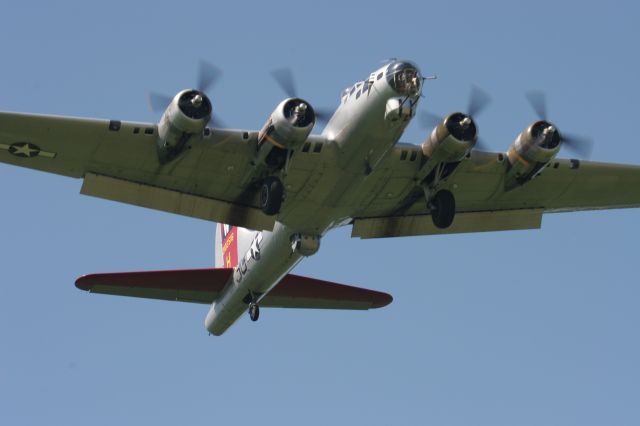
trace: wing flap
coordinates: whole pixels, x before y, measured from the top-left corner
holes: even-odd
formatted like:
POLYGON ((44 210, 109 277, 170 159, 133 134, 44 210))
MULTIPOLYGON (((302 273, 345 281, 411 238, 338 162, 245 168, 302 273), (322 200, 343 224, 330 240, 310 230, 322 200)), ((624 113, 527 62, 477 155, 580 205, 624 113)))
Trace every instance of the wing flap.
POLYGON ((439 229, 434 225, 430 215, 401 216, 360 219, 354 220, 351 237, 368 238, 397 237, 404 236, 431 235, 498 231, 536 229, 540 229, 543 209, 531 209, 529 210, 516 210, 457 213, 451 226, 445 229, 439 229))
POLYGON ((257 230, 272 230, 275 221, 273 217, 265 215, 260 209, 227 202, 148 185, 110 177, 87 173, 84 178, 80 194, 93 196, 105 199, 191 217, 239 226, 257 230))

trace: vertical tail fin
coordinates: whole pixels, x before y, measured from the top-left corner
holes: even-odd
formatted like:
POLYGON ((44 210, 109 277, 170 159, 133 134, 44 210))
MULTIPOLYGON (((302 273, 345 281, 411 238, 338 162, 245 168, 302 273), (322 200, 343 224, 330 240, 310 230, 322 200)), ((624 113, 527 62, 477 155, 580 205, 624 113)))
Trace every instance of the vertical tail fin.
POLYGON ((241 256, 249 250, 252 241, 256 232, 248 229, 225 224, 217 224, 217 231, 215 237, 215 268, 232 268, 238 265, 241 256))

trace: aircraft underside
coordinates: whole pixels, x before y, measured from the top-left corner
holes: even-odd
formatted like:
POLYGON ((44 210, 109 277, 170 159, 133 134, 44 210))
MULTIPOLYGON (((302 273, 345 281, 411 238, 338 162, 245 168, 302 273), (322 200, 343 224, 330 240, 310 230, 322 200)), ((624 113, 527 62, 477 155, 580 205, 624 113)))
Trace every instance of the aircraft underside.
POLYGON ((298 276, 289 273, 303 258, 318 253, 323 235, 338 226, 351 226, 353 237, 372 238, 540 228, 543 213, 640 206, 640 167, 555 158, 563 145, 586 157, 590 141, 562 133, 547 118, 543 95, 534 91, 528 97, 539 118, 523 130, 505 152, 485 152, 479 145, 475 117, 487 104, 490 98, 476 87, 472 92, 467 110, 439 117, 424 113, 433 128, 421 145, 398 143, 401 136, 417 112, 425 80, 412 62, 394 60, 342 92, 339 107, 331 114, 315 108, 295 93, 289 72, 283 69, 273 74, 287 94, 258 131, 222 129, 206 92, 220 73, 215 67, 202 63, 199 87, 180 91, 174 98, 151 94, 150 105, 164 113, 157 124, 6 113, 0 113, 0 162, 83 179, 83 194, 197 218, 219 223, 216 238, 216 263, 213 269, 84 275, 75 282, 78 288, 97 293, 211 304, 204 326, 213 335, 223 334, 246 311, 255 322, 264 307, 343 309, 370 309, 385 306, 393 299, 385 293, 298 276), (311 134, 317 122, 327 122, 322 135, 311 134))

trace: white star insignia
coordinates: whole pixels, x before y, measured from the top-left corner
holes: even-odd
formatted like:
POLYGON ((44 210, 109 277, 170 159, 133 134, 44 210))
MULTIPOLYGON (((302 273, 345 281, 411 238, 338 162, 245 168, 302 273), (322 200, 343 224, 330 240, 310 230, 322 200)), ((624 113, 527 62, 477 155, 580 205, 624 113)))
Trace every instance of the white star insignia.
POLYGON ((18 156, 31 157, 36 155, 40 151, 38 148, 32 147, 30 143, 25 143, 21 145, 17 144, 12 145, 11 153, 18 156))
POLYGON ((39 146, 29 142, 16 142, 9 145, 9 144, 0 143, 0 149, 8 151, 12 155, 23 158, 44 157, 54 159, 57 155, 57 153, 53 152, 42 151, 39 146))

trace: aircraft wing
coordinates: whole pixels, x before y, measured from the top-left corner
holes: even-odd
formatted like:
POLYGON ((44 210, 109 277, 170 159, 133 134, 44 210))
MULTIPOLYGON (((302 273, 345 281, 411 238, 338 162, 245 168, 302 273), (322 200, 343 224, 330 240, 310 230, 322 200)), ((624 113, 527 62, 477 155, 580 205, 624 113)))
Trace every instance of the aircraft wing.
POLYGON ((198 218, 236 225, 259 230, 272 230, 274 218, 264 215, 258 206, 258 192, 251 187, 251 160, 256 149, 257 133, 248 131, 212 129, 202 137, 191 142, 189 148, 174 160, 164 165, 159 164, 156 148, 157 128, 156 124, 0 112, 0 162, 83 179, 82 193, 112 200, 198 218))
MULTIPOLYGON (((76 288, 95 293, 196 303, 211 304, 222 290, 233 272, 230 268, 207 269, 93 274, 80 277, 76 282, 76 288)), ((363 310, 382 307, 392 302, 392 297, 386 293, 324 281, 292 274, 287 274, 260 302, 260 307, 302 308, 363 310)))
POLYGON ((427 208, 423 189, 416 185, 414 178, 419 168, 419 161, 411 161, 412 156, 401 152, 421 149, 413 145, 399 144, 384 166, 371 175, 371 196, 362 202, 362 207, 353 220, 352 237, 365 238, 441 234, 540 228, 543 213, 636 207, 640 207, 640 167, 636 166, 558 159, 553 161, 533 180, 513 190, 505 191, 504 181, 507 170, 507 162, 502 153, 474 152, 437 188, 450 190, 456 198, 456 215, 453 223, 448 229, 438 229, 433 224, 427 208))

